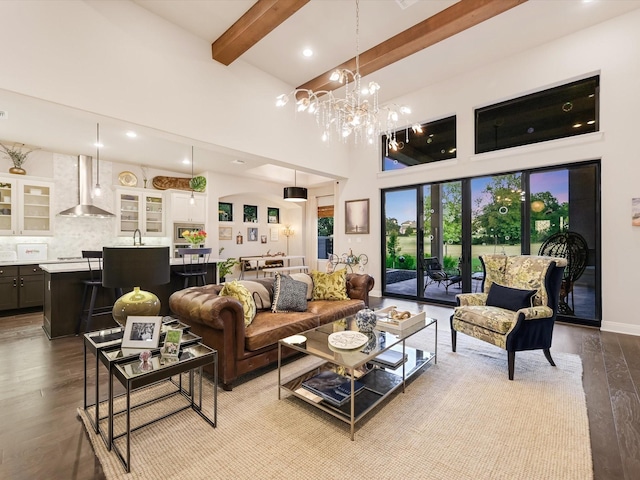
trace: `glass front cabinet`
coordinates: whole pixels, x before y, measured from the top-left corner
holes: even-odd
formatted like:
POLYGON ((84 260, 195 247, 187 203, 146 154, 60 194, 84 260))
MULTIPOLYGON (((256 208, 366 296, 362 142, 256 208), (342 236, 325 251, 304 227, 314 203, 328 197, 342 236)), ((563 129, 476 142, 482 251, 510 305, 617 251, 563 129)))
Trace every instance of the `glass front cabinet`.
POLYGON ((53 197, 53 183, 35 180, 0 177, 0 235, 20 235, 37 236, 52 235, 53 219, 52 201, 53 197))
POLYGON ((164 215, 165 200, 162 193, 141 191, 137 189, 118 189, 116 197, 117 199, 117 208, 118 221, 117 223, 118 235, 132 235, 135 230, 139 228, 144 236, 165 236, 164 215))

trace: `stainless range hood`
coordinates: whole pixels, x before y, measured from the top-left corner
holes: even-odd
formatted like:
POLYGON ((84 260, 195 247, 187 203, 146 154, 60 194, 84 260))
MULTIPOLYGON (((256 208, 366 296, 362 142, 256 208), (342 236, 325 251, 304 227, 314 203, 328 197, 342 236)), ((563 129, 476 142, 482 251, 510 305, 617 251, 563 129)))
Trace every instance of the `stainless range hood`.
POLYGON ((92 156, 78 155, 78 162, 79 196, 79 202, 76 206, 63 211, 58 214, 59 216, 76 217, 94 217, 103 218, 112 217, 115 215, 92 205, 91 188, 92 190, 92 156))

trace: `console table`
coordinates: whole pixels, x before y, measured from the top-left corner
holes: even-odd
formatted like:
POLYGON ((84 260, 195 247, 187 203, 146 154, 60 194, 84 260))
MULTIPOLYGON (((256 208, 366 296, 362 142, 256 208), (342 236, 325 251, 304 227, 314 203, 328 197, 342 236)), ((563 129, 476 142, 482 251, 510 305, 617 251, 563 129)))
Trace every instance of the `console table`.
POLYGON ((255 270, 257 278, 262 271, 266 277, 267 272, 278 272, 299 271, 301 272, 308 271, 309 267, 305 264, 305 256, 301 255, 293 256, 266 256, 245 256, 239 258, 241 271, 240 274, 240 279, 244 279, 245 272, 255 270), (247 263, 251 264, 251 262, 255 262, 255 268, 247 269, 247 263), (291 260, 301 261, 301 264, 297 265, 291 265, 291 260), (276 266, 269 266, 265 263, 268 262, 278 262, 276 266))

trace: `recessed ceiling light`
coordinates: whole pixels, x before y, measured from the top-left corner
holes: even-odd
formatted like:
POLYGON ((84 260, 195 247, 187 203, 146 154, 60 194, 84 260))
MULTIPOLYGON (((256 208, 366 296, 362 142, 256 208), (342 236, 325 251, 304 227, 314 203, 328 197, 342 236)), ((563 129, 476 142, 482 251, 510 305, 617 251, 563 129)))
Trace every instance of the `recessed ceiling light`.
POLYGON ((583 125, 581 123, 577 123, 573 125, 573 128, 579 128, 583 125))
POLYGON ((591 120, 587 122, 588 125, 592 125, 595 124, 595 120, 591 120))
POLYGON ((130 138, 136 138, 137 136, 137 134, 133 131, 128 131, 127 133, 126 131, 126 136, 130 138))
POLYGON ((189 165, 191 163, 189 159, 187 158, 186 158, 182 160, 182 163, 186 165, 189 165))
POLYGON ((305 48, 302 53, 304 57, 309 57, 313 56, 313 50, 309 48, 305 48))
POLYGON ((233 163, 239 165, 245 164, 245 161, 243 160, 237 159, 233 159, 231 163, 233 163))

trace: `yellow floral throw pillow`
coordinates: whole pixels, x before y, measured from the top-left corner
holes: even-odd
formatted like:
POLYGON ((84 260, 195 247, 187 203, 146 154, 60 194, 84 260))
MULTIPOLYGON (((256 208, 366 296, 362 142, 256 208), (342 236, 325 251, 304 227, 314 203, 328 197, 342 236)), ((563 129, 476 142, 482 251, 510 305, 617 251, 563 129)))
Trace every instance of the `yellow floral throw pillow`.
POLYGON ((252 295, 246 287, 235 281, 225 283, 218 296, 229 296, 239 300, 243 307, 244 319, 245 327, 249 326, 252 322, 256 314, 256 305, 252 295))
POLYGON ((348 299, 346 287, 346 269, 341 269, 329 274, 317 271, 312 271, 311 275, 313 279, 313 300, 344 300, 348 299))

